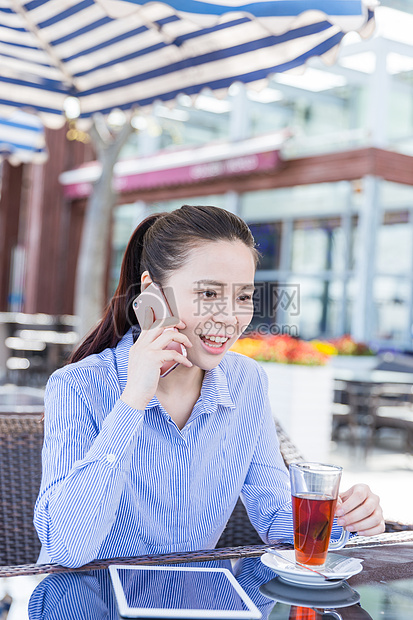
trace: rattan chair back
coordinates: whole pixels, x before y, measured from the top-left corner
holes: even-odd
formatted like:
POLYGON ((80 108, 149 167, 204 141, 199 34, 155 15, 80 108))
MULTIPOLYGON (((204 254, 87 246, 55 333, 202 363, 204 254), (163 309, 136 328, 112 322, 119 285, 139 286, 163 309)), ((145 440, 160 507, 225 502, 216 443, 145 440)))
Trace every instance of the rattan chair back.
MULTIPOLYGON (((35 564, 41 547, 37 534, 33 525, 33 511, 41 481, 41 453, 43 441, 43 424, 41 415, 17 414, 0 415, 0 495, 1 499, 0 514, 0 566, 7 566, 11 567, 26 564, 35 564)), ((249 545, 262 545, 262 541, 250 522, 244 506, 239 500, 216 547, 233 547, 249 545)), ((278 423, 276 425, 280 446, 280 450, 287 468, 292 462, 303 461, 303 457, 278 423)), ((413 526, 391 523, 386 531, 411 530, 413 526)), ((23 570, 20 574, 36 574, 37 568, 32 566, 32 571, 28 573, 23 570)), ((13 569, 16 575, 18 569, 13 569)))
MULTIPOLYGON (((244 505, 240 499, 239 499, 229 520, 217 544, 218 548, 262 544, 262 540, 250 521, 244 505)), ((287 467, 293 462, 304 461, 304 458, 297 448, 292 442, 281 426, 278 421, 275 421, 280 448, 283 459, 287 467)))
MULTIPOLYGON (((42 415, 14 414, 0 415, 0 495, 1 499, 0 516, 0 566, 36 563, 41 546, 33 524, 33 512, 41 481, 41 453, 43 441, 43 428, 42 415)), ((244 506, 239 500, 218 543, 217 547, 231 547, 245 545, 262 544, 262 541, 250 522, 244 506)), ((277 431, 282 455, 287 467, 291 462, 304 460, 302 456, 278 423, 276 422, 277 431)))
POLYGON ((33 512, 40 486, 41 478, 41 453, 43 441, 43 423, 41 414, 10 413, 0 415, 0 496, 1 500, 0 511, 0 565, 16 565, 36 562, 41 546, 35 529, 33 525, 33 512))

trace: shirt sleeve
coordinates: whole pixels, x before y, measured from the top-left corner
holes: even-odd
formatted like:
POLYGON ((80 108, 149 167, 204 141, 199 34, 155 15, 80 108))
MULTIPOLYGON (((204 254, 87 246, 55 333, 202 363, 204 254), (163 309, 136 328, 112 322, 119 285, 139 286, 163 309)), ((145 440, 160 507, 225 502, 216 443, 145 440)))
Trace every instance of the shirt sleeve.
POLYGON ((111 588, 107 571, 68 572, 48 575, 37 585, 30 598, 28 605, 28 617, 32 620, 67 620, 71 619, 94 620, 112 620, 119 618, 111 588))
POLYGON ((43 471, 40 492, 35 506, 34 521, 40 540, 53 561, 68 567, 81 566, 97 557, 98 551, 113 525, 123 489, 128 476, 130 463, 143 422, 144 412, 130 407, 119 398, 99 429, 95 418, 73 383, 59 372, 49 379, 45 397, 45 435, 42 456, 43 471))
POLYGON ((266 409, 256 447, 243 487, 241 497, 246 507, 251 522, 264 541, 268 543, 282 539, 292 541, 292 514, 291 497, 288 472, 279 449, 279 444, 274 422, 272 418, 269 403, 267 398, 266 409))
MULTIPOLYGON (((280 540, 293 543, 293 525, 291 495, 291 490, 288 470, 284 462, 280 449, 274 421, 268 396, 268 379, 264 371, 260 368, 262 382, 260 388, 265 391, 266 397, 262 420, 262 424, 254 454, 243 487, 241 497, 245 505, 252 524, 265 542, 270 544, 280 540)), ((334 522, 332 532, 332 539, 339 539, 343 529, 334 522)))

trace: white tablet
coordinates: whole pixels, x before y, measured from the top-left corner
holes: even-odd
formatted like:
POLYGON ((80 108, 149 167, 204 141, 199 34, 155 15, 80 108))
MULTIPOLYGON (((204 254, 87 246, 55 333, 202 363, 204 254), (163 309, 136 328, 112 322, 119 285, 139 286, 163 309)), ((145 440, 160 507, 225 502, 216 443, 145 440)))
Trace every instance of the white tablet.
POLYGON ((131 566, 111 565, 109 569, 120 615, 126 617, 158 618, 207 619, 217 618, 224 619, 261 619, 261 613, 241 587, 229 570, 220 568, 153 566, 131 566))

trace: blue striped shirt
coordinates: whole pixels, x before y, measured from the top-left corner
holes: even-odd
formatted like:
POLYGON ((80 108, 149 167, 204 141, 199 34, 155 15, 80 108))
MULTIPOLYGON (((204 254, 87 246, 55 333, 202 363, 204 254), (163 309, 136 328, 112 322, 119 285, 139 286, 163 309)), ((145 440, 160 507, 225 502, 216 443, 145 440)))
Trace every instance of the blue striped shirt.
POLYGON ((288 473, 281 457, 267 394, 267 377, 259 364, 244 356, 229 351, 217 367, 205 373, 200 396, 185 426, 180 431, 155 395, 144 411, 131 408, 120 397, 126 385, 129 349, 133 343, 131 329, 115 347, 59 369, 49 378, 45 399, 45 430, 42 484, 35 508, 34 523, 43 546, 38 562, 45 563, 52 561, 71 567, 80 566, 94 559, 211 548, 215 546, 240 495, 246 506, 251 522, 265 542, 292 536, 292 514, 288 473))
MULTIPOLYGON (((108 569, 91 571, 69 572, 49 575, 39 583, 31 595, 28 607, 29 620, 120 620, 108 569)), ((152 583, 146 579, 142 581, 141 596, 145 596, 148 607, 171 607, 171 603, 175 602, 177 606, 183 608, 185 603, 191 600, 192 606, 207 609, 217 608, 219 604, 228 603, 228 590, 213 588, 211 583, 194 585, 190 580, 181 580, 178 572, 176 573, 168 588, 168 583, 152 583)), ((266 567, 256 558, 238 560, 233 570, 229 560, 222 561, 179 564, 178 567, 220 569, 225 568, 237 576, 235 578, 262 613, 262 620, 267 619, 276 602, 259 593, 259 587, 274 578, 274 572, 266 567)), ((138 571, 133 571, 135 579, 138 571)))

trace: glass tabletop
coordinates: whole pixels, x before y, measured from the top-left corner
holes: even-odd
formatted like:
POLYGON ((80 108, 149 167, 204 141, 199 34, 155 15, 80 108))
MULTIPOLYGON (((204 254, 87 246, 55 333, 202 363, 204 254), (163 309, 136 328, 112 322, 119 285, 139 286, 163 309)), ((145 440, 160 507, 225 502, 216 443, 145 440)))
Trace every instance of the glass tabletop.
MULTIPOLYGON (((245 558, 234 561, 227 560, 176 565, 198 567, 227 568, 233 573, 238 582, 260 611, 264 620, 359 620, 371 618, 375 620, 410 620, 413 616, 413 542, 391 545, 340 550, 340 555, 363 559, 363 571, 342 583, 340 589, 327 587, 310 588, 298 587, 284 582, 258 558, 245 558)), ((108 569, 86 571, 78 570, 46 575, 26 576, 17 576, 0 579, 0 618, 10 620, 114 620, 120 619, 108 569)), ((185 587, 184 582, 180 581, 180 597, 199 597, 199 593, 185 587)), ((152 588, 153 598, 157 596, 156 589, 152 588)), ((212 592, 206 596, 215 596, 212 592)))

